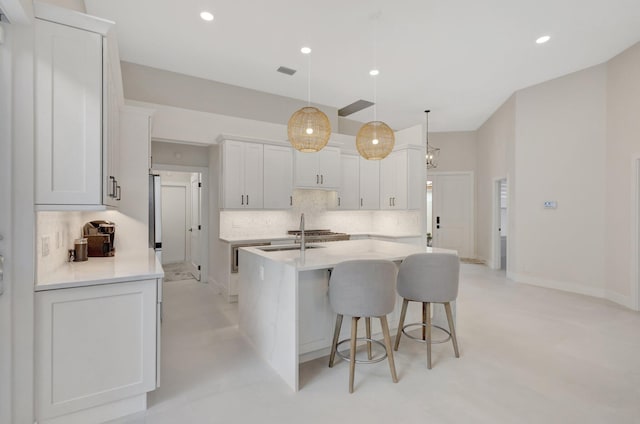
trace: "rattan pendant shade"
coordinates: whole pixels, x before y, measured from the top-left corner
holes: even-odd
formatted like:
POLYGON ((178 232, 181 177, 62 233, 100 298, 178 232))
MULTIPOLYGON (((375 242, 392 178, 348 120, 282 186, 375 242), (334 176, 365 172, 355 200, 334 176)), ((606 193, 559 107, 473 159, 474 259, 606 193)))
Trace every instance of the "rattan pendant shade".
POLYGON ((287 129, 289 141, 294 148, 302 152, 318 152, 326 146, 329 140, 331 133, 331 126, 328 117, 321 111, 314 107, 308 106, 300 109, 293 114, 289 120, 287 129))
POLYGON ((356 136, 356 146, 359 153, 362 157, 368 160, 381 160, 387 157, 392 151, 395 144, 395 136, 393 131, 386 123, 379 121, 373 121, 367 123, 361 127, 356 136))

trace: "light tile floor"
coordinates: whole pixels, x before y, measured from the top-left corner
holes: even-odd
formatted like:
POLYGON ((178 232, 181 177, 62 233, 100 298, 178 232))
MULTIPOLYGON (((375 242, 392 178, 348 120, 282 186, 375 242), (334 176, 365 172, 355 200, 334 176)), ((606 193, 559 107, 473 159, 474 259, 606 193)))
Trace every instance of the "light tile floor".
POLYGON ((434 368, 427 371, 425 345, 403 339, 395 356, 400 382, 392 384, 386 360, 378 364, 356 367, 355 394, 348 394, 348 363, 340 361, 330 370, 325 357, 301 366, 302 390, 295 395, 253 351, 237 331, 237 305, 228 304, 207 285, 193 281, 165 283, 161 388, 149 395, 149 409, 145 412, 116 421, 111 424, 166 423, 340 423, 344 422, 395 423, 640 423, 640 314, 603 300, 509 282, 502 272, 490 270, 483 266, 466 264, 462 266, 457 320, 461 359, 454 358, 450 344, 434 345, 434 368))

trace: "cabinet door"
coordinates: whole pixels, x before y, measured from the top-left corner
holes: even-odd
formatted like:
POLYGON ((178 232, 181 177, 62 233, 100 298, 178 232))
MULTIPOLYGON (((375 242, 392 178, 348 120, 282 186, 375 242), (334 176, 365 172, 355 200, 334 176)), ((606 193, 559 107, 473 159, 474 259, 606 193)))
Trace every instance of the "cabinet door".
POLYGON ((394 193, 392 197, 392 209, 407 209, 408 177, 408 150, 402 150, 393 153, 395 182, 394 193))
POLYGON ((424 151, 418 150, 408 150, 408 171, 407 176, 408 180, 407 185, 407 209, 411 209, 413 210, 420 209, 424 198, 422 194, 425 192, 425 177, 421 170, 425 165, 424 151))
POLYGON ((222 165, 223 172, 222 183, 222 204, 223 208, 245 208, 244 178, 244 171, 243 156, 244 143, 235 141, 225 141, 222 147, 222 165))
POLYGON ((341 181, 338 196, 337 209, 348 210, 356 210, 360 209, 359 182, 359 157, 351 155, 341 155, 341 181))
POLYGON ((292 205, 293 173, 293 153, 291 148, 278 146, 264 145, 264 209, 289 209, 292 205))
POLYGON ((120 106, 117 98, 114 94, 115 90, 115 84, 107 46, 107 40, 103 38, 103 110, 102 114, 103 130, 102 138, 103 172, 103 204, 113 207, 118 207, 121 190, 117 186, 122 184, 120 169, 120 106))
POLYGON ((263 144, 244 143, 244 158, 243 162, 244 172, 244 180, 245 208, 258 209, 263 208, 263 195, 264 191, 263 184, 263 144))
POLYGON ((339 149, 334 147, 326 147, 319 152, 319 165, 318 165, 320 176, 320 187, 328 189, 339 189, 341 178, 341 170, 340 161, 341 157, 339 149))
POLYGON ((35 164, 36 184, 35 204, 66 205, 102 205, 102 199, 102 78, 102 39, 100 35, 70 27, 36 19, 35 26, 35 85, 36 123, 35 164))
POLYGON ((360 209, 371 210, 376 210, 380 208, 380 161, 372 161, 361 158, 359 159, 360 165, 359 185, 360 189, 360 209))
POLYGON ((394 195, 395 183, 396 178, 395 173, 395 168, 394 153, 391 153, 384 159, 380 161, 380 209, 386 210, 387 209, 393 209, 392 204, 392 199, 394 195))
POLYGON ((320 178, 319 165, 319 157, 322 151, 314 153, 304 153, 296 150, 294 154, 295 164, 295 170, 294 183, 296 187, 317 188, 319 187, 320 178))
POLYGON ((35 297, 36 389, 36 418, 40 421, 142 394, 155 389, 156 367, 156 343, 157 291, 156 280, 141 281, 37 292, 35 297))

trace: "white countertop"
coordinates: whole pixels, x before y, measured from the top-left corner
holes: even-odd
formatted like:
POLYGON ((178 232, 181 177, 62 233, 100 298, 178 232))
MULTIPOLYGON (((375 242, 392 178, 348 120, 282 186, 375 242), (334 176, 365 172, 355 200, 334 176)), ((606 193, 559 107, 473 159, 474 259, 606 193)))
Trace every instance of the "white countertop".
MULTIPOLYGON (((231 243, 250 243, 254 242, 258 243, 261 242, 294 240, 296 236, 278 233, 280 234, 269 235, 249 236, 244 236, 228 237, 224 236, 220 237, 220 241, 231 243)), ((421 237, 421 234, 411 233, 412 234, 405 233, 399 234, 372 232, 356 232, 348 234, 351 236, 357 237, 366 236, 392 238, 398 238, 421 237)))
POLYGON ((434 252, 444 252, 458 255, 456 251, 402 243, 366 239, 364 240, 353 240, 310 244, 319 248, 306 249, 303 261, 300 250, 276 251, 263 251, 256 247, 249 247, 240 249, 268 259, 277 262, 295 267, 299 271, 332 268, 338 263, 348 260, 367 259, 384 259, 393 261, 402 260, 413 253, 434 252))
POLYGON ((48 290, 106 284, 147 279, 164 278, 164 272, 160 263, 157 258, 153 249, 146 249, 139 252, 125 254, 119 251, 114 257, 90 257, 86 262, 75 262, 65 263, 53 272, 39 277, 35 287, 36 291, 48 290))

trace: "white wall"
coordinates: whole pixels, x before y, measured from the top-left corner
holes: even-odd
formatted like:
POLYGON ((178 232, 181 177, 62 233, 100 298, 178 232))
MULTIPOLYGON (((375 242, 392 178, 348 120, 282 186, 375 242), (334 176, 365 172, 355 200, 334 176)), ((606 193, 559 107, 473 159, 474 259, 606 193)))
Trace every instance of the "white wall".
POLYGON ((606 171, 606 195, 603 199, 606 209, 605 221, 601 224, 605 230, 605 262, 606 288, 610 298, 624 304, 638 306, 637 292, 635 287, 637 280, 635 265, 638 255, 635 244, 634 222, 639 212, 634 209, 633 201, 636 196, 634 160, 640 158, 640 42, 612 59, 607 66, 607 89, 606 118, 607 122, 606 171))
MULTIPOLYGON (((492 259, 492 217, 495 180, 507 177, 509 190, 508 199, 510 205, 515 204, 515 193, 513 189, 515 179, 513 169, 515 165, 514 151, 515 139, 515 107, 516 103, 514 94, 476 131, 476 220, 475 224, 476 232, 476 256, 489 264, 492 259)), ((510 246, 514 235, 513 231, 515 220, 511 210, 509 210, 510 215, 509 242, 510 246)), ((514 263, 516 252, 513 250, 508 253, 510 266, 514 263)))
POLYGON ((477 143, 475 131, 466 131, 462 132, 451 132, 429 133, 429 145, 441 149, 437 168, 433 171, 443 172, 476 171, 476 149, 477 143))
POLYGON ((510 270, 518 279, 595 295, 602 295, 604 286, 604 260, 602 247, 604 243, 604 204, 605 184, 604 161, 605 155, 606 67, 601 65, 519 91, 516 99, 515 192, 519 195, 513 210, 520 224, 516 230, 517 263, 510 270), (558 209, 545 210, 542 203, 547 200, 558 201, 558 209))
POLYGON ((159 164, 170 165, 208 167, 209 163, 209 154, 207 146, 197 146, 184 144, 163 142, 157 141, 152 141, 152 161, 153 165, 159 164))
POLYGON ((86 9, 84 0, 39 0, 45 3, 49 3, 57 6, 73 10, 83 13, 86 13, 86 9))

